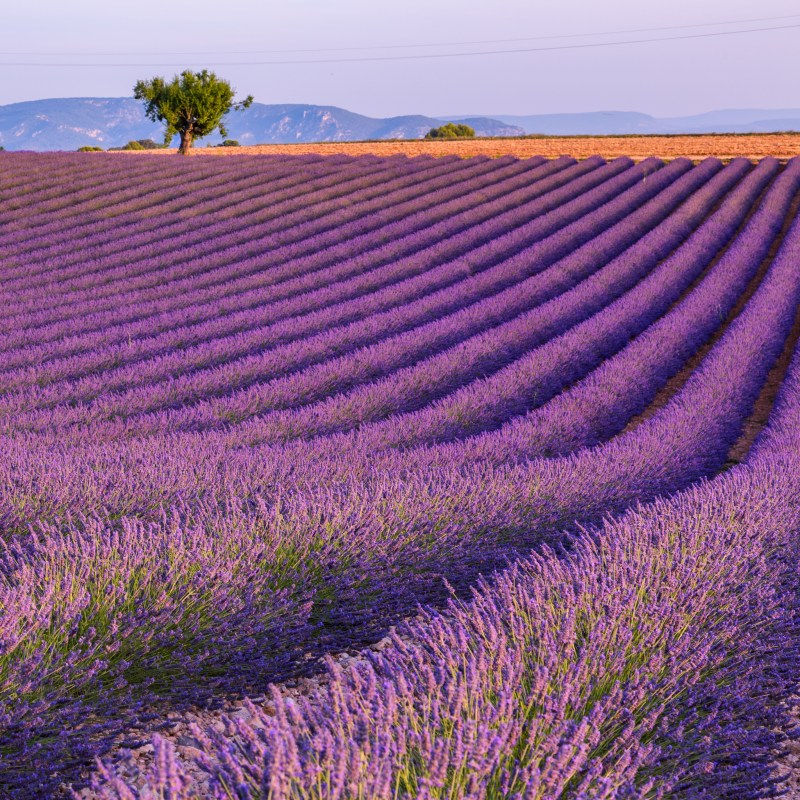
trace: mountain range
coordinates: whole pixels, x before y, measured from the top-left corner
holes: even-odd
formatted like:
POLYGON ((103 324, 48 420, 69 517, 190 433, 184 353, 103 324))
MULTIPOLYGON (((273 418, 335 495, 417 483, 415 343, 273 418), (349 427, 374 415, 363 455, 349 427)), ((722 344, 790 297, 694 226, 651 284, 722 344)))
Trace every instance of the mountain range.
MULTIPOLYGON (((274 105, 254 103, 249 109, 228 115, 229 136, 243 144, 422 138, 429 129, 450 121, 462 122, 473 127, 479 136, 517 136, 525 134, 568 135, 687 133, 731 133, 800 130, 800 109, 730 109, 683 117, 658 118, 643 113, 611 111, 562 114, 515 115, 473 115, 432 117, 420 115, 373 118, 333 106, 292 104, 274 105)), ((161 139, 163 127, 145 117, 142 103, 131 98, 62 98, 31 101, 0 106, 0 145, 9 150, 74 150, 82 146, 119 147, 134 139, 161 139)), ((217 143, 221 140, 217 133, 203 143, 217 143)))
MULTIPOLYGON (((93 145, 105 148, 123 145, 132 140, 150 138, 161 141, 164 126, 145 118, 143 103, 132 98, 66 98, 32 101, 0 106, 0 145, 9 150, 74 150, 82 146, 93 145)), ((230 138, 245 144, 364 140, 375 139, 415 139, 423 137, 431 128, 444 124, 446 120, 420 115, 410 115, 386 118, 372 118, 332 106, 300 105, 269 105, 254 103, 247 109, 229 114, 226 122, 230 138)), ((458 119, 473 127, 479 136, 514 136, 524 134, 522 127, 480 116, 458 119)), ((222 140, 216 133, 201 143, 217 143, 222 140)))
POLYGON ((660 118, 641 113, 612 111, 564 114, 523 115, 493 115, 496 120, 521 127, 528 133, 538 133, 552 135, 583 135, 713 133, 762 133, 794 130, 800 132, 800 108, 771 110, 759 109, 726 109, 688 116, 660 118))

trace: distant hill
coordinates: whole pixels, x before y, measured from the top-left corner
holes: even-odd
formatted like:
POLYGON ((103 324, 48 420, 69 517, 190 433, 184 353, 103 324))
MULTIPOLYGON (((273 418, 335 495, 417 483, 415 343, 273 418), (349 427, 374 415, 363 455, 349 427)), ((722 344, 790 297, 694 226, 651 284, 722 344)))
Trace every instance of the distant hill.
POLYGON ((637 112, 619 112, 615 111, 566 114, 518 115, 493 115, 494 119, 523 128, 528 134, 571 135, 709 133, 725 133, 768 132, 788 130, 800 130, 800 109, 759 110, 755 109, 729 109, 682 117, 660 118, 637 112))
POLYGON ((618 112, 611 111, 562 114, 549 114, 518 116, 506 115, 495 117, 506 123, 517 125, 530 134, 575 135, 634 133, 651 133, 652 116, 635 112, 618 112))
MULTIPOLYGON (((409 115, 386 118, 373 118, 333 106, 292 104, 274 105, 254 103, 249 109, 228 115, 229 136, 243 144, 365 140, 374 139, 419 139, 430 129, 449 121, 463 122, 474 128, 478 136, 516 136, 524 134, 575 135, 683 133, 728 133, 800 130, 800 109, 730 109, 683 117, 657 118, 643 113, 612 111, 560 114, 435 117, 409 115)), ((8 150, 73 150, 85 145, 96 145, 104 148, 121 146, 134 139, 161 139, 163 127, 145 118, 142 103, 131 98, 70 98, 32 101, 0 106, 0 144, 8 150)), ((218 144, 220 137, 216 134, 201 142, 218 144)))
MULTIPOLYGON (((85 145, 96 145, 105 148, 123 145, 134 139, 161 139, 163 127, 148 120, 143 113, 143 104, 132 98, 76 98, 33 101, 0 106, 0 144, 9 150, 73 150, 85 145)), ((372 118, 332 106, 298 105, 269 105, 254 103, 248 110, 230 114, 228 120, 229 136, 243 144, 362 140, 369 139, 414 139, 423 137, 430 128, 440 126, 446 120, 418 115, 386 118, 372 118)), ((524 133, 521 127, 490 118, 475 117, 464 120, 481 136, 515 136, 524 133)), ((217 134, 201 141, 218 144, 221 137, 217 134)))

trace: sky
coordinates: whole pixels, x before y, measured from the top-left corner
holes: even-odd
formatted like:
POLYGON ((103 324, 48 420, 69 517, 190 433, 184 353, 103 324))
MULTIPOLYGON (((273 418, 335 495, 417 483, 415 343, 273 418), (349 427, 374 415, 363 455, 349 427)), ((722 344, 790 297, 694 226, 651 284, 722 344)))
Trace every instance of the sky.
POLYGON ((800 108, 800 8, 795 0, 648 0, 548 0, 405 0, 401 3, 359 0, 223 0, 109 2, 105 0, 40 0, 24 3, 0 0, 0 104, 55 97, 130 97, 136 79, 174 75, 182 69, 210 69, 259 102, 331 104, 371 116, 565 113, 605 110, 639 111, 657 116, 679 116, 726 108, 800 108))

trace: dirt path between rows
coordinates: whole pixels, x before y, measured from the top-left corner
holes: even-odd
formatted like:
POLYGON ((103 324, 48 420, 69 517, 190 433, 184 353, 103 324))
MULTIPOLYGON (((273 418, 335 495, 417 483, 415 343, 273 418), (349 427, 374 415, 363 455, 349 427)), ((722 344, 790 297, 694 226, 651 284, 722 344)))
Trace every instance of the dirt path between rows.
MULTIPOLYGON (((758 288, 769 269, 793 221, 800 210, 800 194, 792 201, 780 231, 756 273, 729 313, 714 333, 686 362, 682 368, 671 377, 644 410, 630 419, 622 432, 628 433, 653 416, 671 401, 696 371, 702 362, 727 331, 744 309, 747 303, 758 288)), ((794 327, 788 338, 781 356, 771 370, 750 415, 745 421, 742 433, 730 451, 726 469, 743 460, 761 429, 765 426, 797 340, 798 332, 794 327)), ((774 182, 774 178, 753 205, 750 211, 726 244, 665 314, 682 302, 705 278, 715 267, 747 225, 774 182)))
MULTIPOLYGON (((256 730, 262 727, 250 708, 260 709, 270 716, 275 713, 272 701, 266 694, 244 698, 225 699, 214 707, 196 708, 190 711, 166 712, 162 720, 149 731, 136 731, 137 738, 125 740, 125 734, 121 735, 116 746, 102 758, 105 763, 112 766, 116 774, 140 791, 144 787, 155 760, 154 748, 150 737, 156 732, 174 747, 176 760, 192 778, 196 790, 202 795, 208 790, 209 776, 200 766, 197 760, 201 753, 201 744, 195 737, 192 729, 194 725, 205 731, 210 730, 231 733, 225 720, 242 720, 256 730)), ((274 685, 282 696, 296 701, 302 697, 313 702, 315 695, 328 685, 331 675, 326 669, 310 676, 302 676, 274 685)), ((363 649, 355 648, 330 655, 330 660, 343 671, 360 663, 369 663, 369 652, 380 652, 391 645, 393 636, 398 635, 393 625, 388 634, 379 641, 363 649)), ((99 794, 88 785, 74 793, 82 800, 97 800, 99 794)), ((81 778, 83 782, 89 781, 94 770, 85 770, 81 778)), ((246 744, 234 735, 234 739, 245 748, 246 744)), ((66 795, 68 789, 66 785, 61 788, 66 795)), ((406 642, 407 637, 400 636, 406 642)))
MULTIPOLYGON (((645 136, 577 136, 573 137, 499 138, 430 141, 422 140, 355 142, 327 142, 303 144, 270 144, 235 147, 198 147, 193 150, 193 156, 272 155, 318 154, 323 155, 378 155, 437 156, 456 155, 462 157, 482 156, 497 157, 508 155, 524 158, 540 155, 550 158, 566 155, 581 159, 597 154, 607 159, 628 156, 638 161, 651 156, 667 159, 685 157, 695 160, 714 156, 726 161, 739 156, 755 160, 770 156, 785 160, 800 154, 800 133, 782 133, 778 134, 645 136)), ((159 154, 164 155, 176 154, 176 149, 169 150, 119 151, 127 155, 159 154)))

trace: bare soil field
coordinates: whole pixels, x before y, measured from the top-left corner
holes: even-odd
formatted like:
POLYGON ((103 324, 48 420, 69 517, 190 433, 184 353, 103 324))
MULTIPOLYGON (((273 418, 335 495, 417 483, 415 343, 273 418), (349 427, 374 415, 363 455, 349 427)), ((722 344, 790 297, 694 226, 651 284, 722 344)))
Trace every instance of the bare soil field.
MULTIPOLYGON (((637 161, 652 156, 668 159, 684 157, 696 160, 711 156, 726 160, 736 157, 744 157, 757 160, 770 156, 785 160, 800 154, 800 133, 784 134, 657 136, 598 136, 523 138, 494 138, 446 141, 411 140, 407 141, 333 142, 306 144, 258 145, 234 148, 222 147, 201 147, 194 150, 195 155, 288 154, 305 154, 309 153, 362 155, 369 154, 386 156, 400 154, 411 156, 424 155, 442 156, 455 155, 466 157, 483 155, 493 157, 512 155, 523 158, 541 155, 549 158, 567 155, 580 159, 596 154, 608 159, 627 155, 637 161)), ((151 153, 174 153, 175 150, 155 150, 151 153)))

